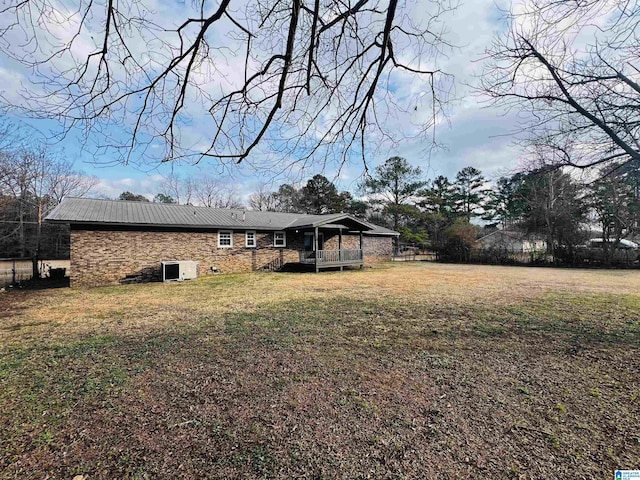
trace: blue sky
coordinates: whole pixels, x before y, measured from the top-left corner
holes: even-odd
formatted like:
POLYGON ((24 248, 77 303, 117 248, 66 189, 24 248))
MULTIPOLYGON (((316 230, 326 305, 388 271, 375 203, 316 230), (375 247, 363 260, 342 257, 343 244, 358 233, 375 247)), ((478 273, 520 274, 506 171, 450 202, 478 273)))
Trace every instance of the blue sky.
MULTIPOLYGON (((444 24, 448 32, 446 38, 457 47, 437 63, 442 70, 455 76, 455 85, 448 111, 448 121, 439 123, 436 128, 436 139, 441 148, 431 150, 431 136, 403 142, 396 148, 381 149, 372 157, 366 159, 371 168, 393 155, 403 156, 416 166, 420 166, 429 178, 439 175, 454 176, 456 172, 468 165, 478 168, 490 179, 518 168, 520 151, 513 143, 512 133, 516 123, 515 113, 506 114, 495 108, 489 108, 481 96, 474 95, 469 85, 474 83, 483 66, 481 58, 496 32, 505 27, 498 5, 502 8, 509 7, 491 0, 468 0, 462 2, 456 11, 445 16, 444 24)), ((293 176, 282 175, 274 177, 273 173, 257 172, 247 164, 222 168, 214 161, 204 159, 197 165, 190 165, 186 162, 167 164, 152 163, 140 158, 128 165, 119 164, 110 156, 95 157, 90 150, 83 150, 78 131, 74 131, 51 147, 74 160, 76 168, 99 178, 98 193, 108 196, 116 196, 125 189, 150 196, 160 191, 162 175, 168 175, 172 170, 182 176, 197 176, 207 174, 229 182, 241 196, 246 196, 256 189, 259 184, 273 182, 273 187, 292 180, 300 181, 317 173, 323 173, 338 184, 340 188, 354 190, 362 172, 362 164, 356 157, 339 171, 333 165, 323 170, 317 165, 293 176)), ((17 102, 21 101, 18 91, 29 86, 34 77, 15 62, 0 53, 0 91, 4 97, 17 102)), ((29 123, 47 135, 61 128, 53 120, 35 121, 13 115, 15 119, 29 123)), ((394 90, 410 92, 416 88, 410 78, 400 77, 393 85, 394 90)), ((115 136, 124 135, 115 127, 111 127, 115 136)), ((262 155, 274 155, 274 152, 263 151, 262 155)), ((159 9, 167 8, 164 3, 159 9)))

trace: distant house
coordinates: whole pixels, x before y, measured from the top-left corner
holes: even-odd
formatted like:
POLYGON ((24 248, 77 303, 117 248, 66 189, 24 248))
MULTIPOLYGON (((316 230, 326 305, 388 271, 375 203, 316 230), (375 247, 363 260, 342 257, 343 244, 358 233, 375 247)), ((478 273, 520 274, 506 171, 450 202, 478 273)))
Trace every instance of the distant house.
POLYGON ((513 253, 523 253, 542 252, 546 251, 547 245, 546 240, 517 231, 501 230, 497 230, 477 240, 474 246, 480 250, 498 250, 502 252, 513 253))
POLYGON ((390 260, 393 249, 393 239, 399 233, 369 223, 348 214, 313 215, 212 208, 183 205, 73 198, 66 198, 47 216, 46 221, 69 224, 71 233, 71 284, 88 286, 118 283, 128 279, 159 279, 161 261, 189 260, 198 261, 198 275, 216 272, 238 272, 258 270, 276 270, 289 263, 315 270, 332 267, 361 266, 366 263, 390 260))

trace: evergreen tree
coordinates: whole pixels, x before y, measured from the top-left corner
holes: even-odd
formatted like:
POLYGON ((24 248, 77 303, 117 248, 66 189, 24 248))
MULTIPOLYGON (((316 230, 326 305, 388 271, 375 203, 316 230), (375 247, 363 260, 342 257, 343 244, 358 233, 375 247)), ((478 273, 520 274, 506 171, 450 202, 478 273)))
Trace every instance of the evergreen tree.
POLYGON ((157 194, 156 194, 153 201, 156 203, 173 204, 177 203, 174 199, 174 198, 169 195, 167 195, 163 193, 159 193, 157 194))
POLYGON ((318 174, 309 180, 305 186, 301 189, 301 205, 304 212, 310 214, 318 214, 338 213, 344 211, 346 207, 346 197, 339 194, 335 185, 322 175, 318 174))
POLYGON ((292 213, 299 213, 303 211, 301 204, 301 191, 292 184, 282 184, 274 195, 275 199, 273 203, 273 211, 292 213))
POLYGON ((429 188, 420 191, 419 194, 422 198, 416 203, 423 213, 421 219, 430 239, 431 247, 437 250, 441 249, 445 242, 444 230, 454 222, 456 215, 456 194, 454 186, 447 177, 441 175, 437 177, 430 183, 429 188))
MULTIPOLYGON (((421 179, 422 173, 421 169, 410 165, 407 160, 401 157, 391 157, 386 162, 375 169, 375 174, 362 184, 362 190, 372 197, 371 201, 381 206, 381 212, 387 219, 386 224, 398 232, 402 224, 406 222, 407 218, 420 213, 414 208, 410 208, 419 190, 428 183, 421 179)), ((396 242, 396 250, 398 246, 396 242)))
POLYGON ((124 191, 126 192, 122 192, 118 197, 117 200, 124 201, 149 202, 149 200, 143 195, 133 193, 129 191, 124 191))
POLYGON ((490 223, 488 225, 494 227, 498 225, 503 229, 508 229, 513 227, 522 220, 525 209, 525 205, 523 197, 519 192, 524 176, 523 174, 517 174, 510 177, 500 177, 497 182, 495 188, 487 192, 487 199, 485 205, 485 211, 482 219, 490 223))
POLYGON ((473 167, 467 166, 457 173, 454 184, 456 193, 456 210, 469 221, 474 217, 480 214, 484 206, 486 198, 486 191, 485 187, 486 181, 480 171, 473 167))

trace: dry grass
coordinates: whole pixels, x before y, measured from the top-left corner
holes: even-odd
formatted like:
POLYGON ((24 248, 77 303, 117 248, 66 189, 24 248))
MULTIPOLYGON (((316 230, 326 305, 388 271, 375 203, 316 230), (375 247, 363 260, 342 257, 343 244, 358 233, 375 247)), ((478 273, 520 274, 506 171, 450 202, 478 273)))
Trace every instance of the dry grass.
POLYGON ((640 355, 640 274, 633 271, 601 271, 415 264, 404 264, 363 271, 315 274, 255 274, 216 276, 185 283, 7 293, 0 296, 0 447, 0 477, 68 478, 77 473, 94 478, 472 478, 576 478, 607 478, 617 468, 638 468, 640 456, 640 355))

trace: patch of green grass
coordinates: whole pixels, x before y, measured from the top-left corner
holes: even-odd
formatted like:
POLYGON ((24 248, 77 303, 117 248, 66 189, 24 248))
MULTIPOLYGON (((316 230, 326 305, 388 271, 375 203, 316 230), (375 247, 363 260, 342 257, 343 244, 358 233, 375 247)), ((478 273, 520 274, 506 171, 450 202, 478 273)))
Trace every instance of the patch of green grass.
POLYGON ((37 438, 35 442, 37 445, 46 446, 50 445, 53 443, 54 439, 54 434, 48 430, 47 430, 43 432, 37 437, 37 438))
POLYGON ((433 354, 427 351, 423 351, 419 353, 420 357, 428 361, 432 367, 437 368, 448 368, 451 366, 452 362, 451 358, 445 355, 433 354))
POLYGON ((83 395, 94 395, 99 393, 103 393, 114 387, 123 385, 127 378, 127 372, 121 367, 114 365, 108 365, 95 372, 93 372, 86 377, 82 386, 81 391, 83 395))
POLYGON ((546 440, 551 447, 555 449, 559 449, 560 447, 560 440, 557 435, 556 435, 552 433, 546 433, 546 440))
POLYGON ((3 351, 0 351, 0 379, 6 378, 12 375, 17 371, 22 368, 29 355, 29 349, 27 348, 13 347, 15 348, 9 348, 3 351))
POLYGON ((276 462, 275 459, 269 451, 263 445, 257 445, 238 452, 234 454, 235 463, 241 466, 248 464, 256 474, 262 475, 258 478, 269 478, 274 466, 276 462))
POLYGON ((59 344, 52 347, 53 352, 53 356, 58 358, 73 357, 97 353, 106 348, 110 348, 118 346, 120 343, 120 339, 114 335, 96 335, 90 337, 64 344, 59 344))
POLYGON ((498 337, 504 335, 507 329, 501 325, 481 323, 477 323, 473 325, 473 331, 475 335, 482 338, 493 337, 498 337))
POLYGON ((250 325, 254 320, 255 316, 245 313, 239 313, 235 314, 226 316, 224 324, 225 326, 225 333, 232 335, 244 335, 248 333, 248 329, 250 325))
POLYGON ((509 315, 516 320, 518 327, 528 331, 535 331, 545 334, 568 335, 575 341, 589 342, 620 343, 640 346, 640 321, 638 315, 640 311, 640 297, 634 295, 582 293, 563 292, 563 293, 549 293, 528 302, 512 306, 507 309, 509 315))

